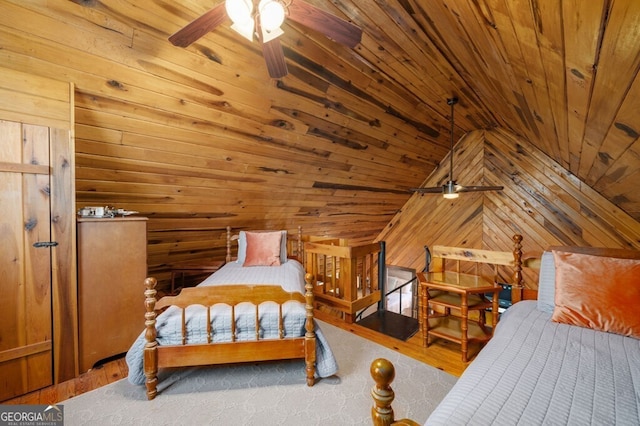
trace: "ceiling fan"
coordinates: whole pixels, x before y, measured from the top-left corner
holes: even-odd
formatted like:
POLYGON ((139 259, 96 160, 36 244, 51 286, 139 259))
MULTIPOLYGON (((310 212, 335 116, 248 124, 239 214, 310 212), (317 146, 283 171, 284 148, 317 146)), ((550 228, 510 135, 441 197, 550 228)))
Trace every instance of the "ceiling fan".
POLYGON ((418 193, 442 193, 444 198, 451 199, 458 198, 459 193, 464 192, 493 191, 499 191, 503 189, 503 186, 466 186, 458 185, 453 178, 453 151, 454 129, 454 107, 458 102, 458 98, 455 97, 447 99, 447 104, 451 106, 451 128, 450 161, 449 180, 444 185, 437 187, 431 187, 411 188, 410 191, 418 193))
POLYGON ((359 27, 302 0, 234 0, 225 0, 169 37, 169 41, 176 46, 186 47, 217 27, 228 18, 233 22, 231 28, 252 42, 255 35, 262 44, 263 53, 270 77, 275 78, 284 77, 288 73, 282 48, 278 37, 283 34, 281 26, 286 17, 296 22, 321 33, 333 40, 351 48, 355 47, 361 40, 362 31, 359 27))

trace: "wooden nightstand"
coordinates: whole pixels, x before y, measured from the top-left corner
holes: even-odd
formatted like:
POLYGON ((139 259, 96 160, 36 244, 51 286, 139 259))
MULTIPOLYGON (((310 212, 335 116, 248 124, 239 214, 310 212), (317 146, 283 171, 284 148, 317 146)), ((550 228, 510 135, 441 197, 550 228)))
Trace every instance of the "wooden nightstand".
POLYGON ((196 260, 178 262, 171 264, 171 294, 174 294, 175 290, 175 279, 178 273, 181 277, 184 284, 184 276, 188 274, 212 273, 215 272, 223 266, 226 262, 222 260, 206 259, 198 259, 196 260))
POLYGON ((477 341, 483 343, 489 340, 492 336, 498 320, 499 294, 503 289, 503 284, 498 284, 500 276, 504 276, 504 269, 512 269, 513 277, 512 288, 522 289, 522 236, 516 233, 512 238, 514 242, 514 252, 441 246, 437 245, 428 250, 426 272, 417 273, 420 286, 419 311, 419 321, 425 346, 429 345, 429 336, 438 337, 461 344, 463 363, 468 361, 468 341, 477 341), (487 327, 485 312, 486 308, 491 308, 491 326, 487 327), (469 320, 469 311, 477 311, 478 319, 469 320), (460 316, 451 315, 451 309, 460 312, 460 316))
POLYGON ((422 320, 424 345, 428 346, 430 336, 438 337, 461 344, 462 362, 468 362, 468 341, 487 342, 491 337, 497 321, 497 315, 492 315, 492 326, 490 330, 485 324, 485 310, 490 307, 493 312, 498 312, 498 295, 502 288, 490 280, 480 276, 449 271, 437 272, 417 273, 420 284, 420 299, 422 320), (478 321, 469 320, 469 311, 478 311, 478 321), (460 310, 460 317, 451 315, 450 309, 460 310), (445 313, 438 313, 432 309, 438 307, 445 313), (485 299, 485 294, 492 294, 491 300, 485 299))

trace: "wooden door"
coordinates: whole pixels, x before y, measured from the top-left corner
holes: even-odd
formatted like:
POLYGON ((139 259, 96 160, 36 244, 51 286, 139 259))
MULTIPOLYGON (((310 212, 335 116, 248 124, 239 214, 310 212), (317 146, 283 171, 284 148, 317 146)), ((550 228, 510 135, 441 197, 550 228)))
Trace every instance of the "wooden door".
POLYGON ((52 305, 52 281, 51 248, 37 246, 51 241, 50 196, 50 130, 47 126, 30 125, 0 120, 0 331, 0 401, 53 384, 52 305))

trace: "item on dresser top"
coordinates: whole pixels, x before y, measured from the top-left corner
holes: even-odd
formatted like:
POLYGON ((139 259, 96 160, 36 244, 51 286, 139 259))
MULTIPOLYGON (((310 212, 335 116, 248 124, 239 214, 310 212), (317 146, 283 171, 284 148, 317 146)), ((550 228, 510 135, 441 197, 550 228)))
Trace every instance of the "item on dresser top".
POLYGON ((88 207, 84 207, 78 211, 78 215, 82 217, 103 217, 105 212, 105 208, 103 207, 96 207, 86 206, 88 207))
POLYGON ((88 206, 84 207, 77 212, 80 217, 111 218, 118 216, 127 216, 140 213, 136 211, 131 211, 119 208, 111 207, 107 206, 103 207, 99 206, 88 206))

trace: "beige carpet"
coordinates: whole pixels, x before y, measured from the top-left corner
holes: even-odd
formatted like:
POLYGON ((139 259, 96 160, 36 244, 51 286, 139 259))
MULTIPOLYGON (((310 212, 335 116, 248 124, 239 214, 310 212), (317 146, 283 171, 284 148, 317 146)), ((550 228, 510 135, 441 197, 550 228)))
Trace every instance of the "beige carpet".
POLYGON ((372 404, 370 393, 373 383, 369 373, 370 364, 375 358, 383 357, 392 361, 396 368, 396 380, 392 386, 397 393, 393 406, 397 417, 409 417, 422 424, 457 379, 453 376, 355 335, 323 322, 319 323, 338 361, 340 370, 336 376, 320 380, 312 387, 306 387, 303 361, 292 361, 168 370, 161 372, 160 394, 152 401, 147 401, 144 387, 131 385, 126 379, 62 402, 66 425, 321 425, 370 425, 370 411, 372 404))

